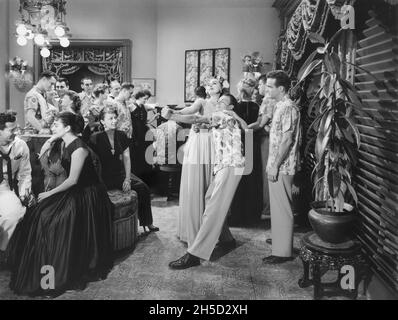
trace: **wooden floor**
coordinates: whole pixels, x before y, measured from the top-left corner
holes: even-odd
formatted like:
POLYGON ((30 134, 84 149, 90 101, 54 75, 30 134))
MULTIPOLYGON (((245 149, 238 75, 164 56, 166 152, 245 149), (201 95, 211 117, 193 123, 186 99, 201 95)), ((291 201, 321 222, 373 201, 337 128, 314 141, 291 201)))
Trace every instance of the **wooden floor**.
MULTIPOLYGON (((269 223, 262 222, 263 226, 256 228, 230 228, 238 243, 238 247, 230 252, 223 252, 216 249, 210 262, 203 262, 201 266, 179 271, 171 270, 167 267, 169 262, 178 258, 185 253, 186 248, 175 236, 178 202, 166 202, 164 198, 156 198, 152 201, 154 218, 154 224, 160 228, 159 232, 151 234, 140 241, 134 251, 123 255, 116 261, 113 269, 107 279, 89 284, 84 291, 68 291, 56 299, 167 299, 173 300, 200 299, 218 299, 222 300, 241 299, 247 300, 256 299, 312 299, 312 288, 300 289, 296 283, 301 276, 302 266, 298 256, 294 261, 274 266, 262 265, 262 258, 271 253, 271 247, 264 241, 270 236, 269 223)), ((16 296, 8 289, 9 271, 0 271, 0 300, 7 299, 26 299, 26 297, 16 296)), ((302 233, 295 233, 295 247, 298 248, 302 233)))

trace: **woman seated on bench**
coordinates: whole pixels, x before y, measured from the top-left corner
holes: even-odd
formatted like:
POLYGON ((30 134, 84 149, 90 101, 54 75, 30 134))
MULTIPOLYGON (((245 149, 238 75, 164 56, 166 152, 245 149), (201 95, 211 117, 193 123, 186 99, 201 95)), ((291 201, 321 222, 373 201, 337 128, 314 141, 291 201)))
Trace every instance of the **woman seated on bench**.
POLYGON ((94 134, 90 137, 90 146, 97 154, 100 160, 102 167, 102 178, 108 190, 117 189, 127 192, 132 189, 138 193, 138 213, 140 224, 144 229, 146 233, 146 226, 151 232, 160 230, 152 224, 153 222, 151 206, 150 191, 148 186, 138 177, 131 173, 131 164, 129 147, 131 143, 124 132, 116 130, 117 118, 118 114, 116 108, 108 106, 101 110, 99 118, 104 131, 98 132, 94 134))

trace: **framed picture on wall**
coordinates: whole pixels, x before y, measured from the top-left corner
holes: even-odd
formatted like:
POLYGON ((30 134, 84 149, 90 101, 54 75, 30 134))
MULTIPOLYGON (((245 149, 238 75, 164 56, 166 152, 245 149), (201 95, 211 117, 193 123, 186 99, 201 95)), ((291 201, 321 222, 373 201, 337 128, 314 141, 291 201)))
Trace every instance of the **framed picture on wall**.
POLYGON ((199 78, 199 51, 195 50, 190 50, 185 52, 185 101, 187 102, 194 101, 195 97, 194 89, 198 86, 199 78))
POLYGON ((190 50, 185 51, 185 83, 184 98, 185 102, 193 102, 195 99, 195 95, 194 91, 197 86, 207 86, 208 82, 210 78, 220 76, 229 81, 230 73, 230 48, 219 48, 217 49, 212 49, 190 50))
POLYGON ((137 92, 143 90, 148 90, 151 92, 152 96, 156 96, 156 80, 152 78, 134 78, 132 79, 132 83, 134 86, 134 92, 137 92))

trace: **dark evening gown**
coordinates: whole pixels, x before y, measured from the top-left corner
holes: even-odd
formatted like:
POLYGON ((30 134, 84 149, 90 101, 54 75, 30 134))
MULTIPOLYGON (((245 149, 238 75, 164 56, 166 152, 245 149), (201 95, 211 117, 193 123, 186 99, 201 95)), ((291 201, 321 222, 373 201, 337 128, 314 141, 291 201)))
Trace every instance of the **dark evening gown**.
POLYGON ((132 171, 135 175, 139 177, 148 183, 150 179, 151 169, 151 165, 149 165, 145 159, 145 153, 147 148, 153 141, 145 141, 145 136, 149 129, 147 122, 148 114, 144 106, 135 104, 136 108, 131 112, 131 116, 133 132, 132 140, 133 142, 131 150, 131 155, 132 171))
MULTIPOLYGON (((98 156, 102 167, 102 179, 108 190, 118 189, 122 190, 123 183, 125 178, 125 173, 123 161, 123 152, 130 146, 130 142, 127 136, 123 131, 115 130, 114 137, 114 148, 113 152, 108 136, 106 132, 99 132, 92 135, 90 139, 90 146, 98 156)), ((148 226, 152 224, 153 220, 151 206, 150 189, 140 178, 131 173, 131 186, 132 190, 136 191, 138 196, 138 209, 139 221, 141 226, 148 226)))
MULTIPOLYGON (((260 220, 262 205, 262 177, 261 172, 262 168, 261 161, 260 138, 258 133, 254 131, 253 138, 253 168, 251 173, 243 176, 236 191, 231 207, 231 213, 229 220, 230 225, 235 226, 241 226, 255 223, 260 220)), ((250 101, 243 101, 238 103, 237 107, 234 110, 238 116, 245 120, 248 125, 256 121, 258 117, 259 107, 257 103, 250 101)))
MULTIPOLYGON (((65 191, 53 195, 41 201, 35 206, 28 209, 23 219, 18 225, 10 243, 10 257, 9 264, 12 272, 11 277, 10 287, 16 294, 37 295, 48 295, 60 293, 79 284, 85 279, 103 277, 109 272, 113 265, 112 232, 112 222, 113 206, 107 194, 106 187, 99 181, 90 154, 86 158, 77 184, 65 191), (55 288, 43 290, 41 286, 42 273, 41 268, 46 265, 53 267, 55 288)), ((70 173, 72 153, 79 148, 88 148, 78 137, 66 147, 63 154, 61 163, 68 175, 70 173)))

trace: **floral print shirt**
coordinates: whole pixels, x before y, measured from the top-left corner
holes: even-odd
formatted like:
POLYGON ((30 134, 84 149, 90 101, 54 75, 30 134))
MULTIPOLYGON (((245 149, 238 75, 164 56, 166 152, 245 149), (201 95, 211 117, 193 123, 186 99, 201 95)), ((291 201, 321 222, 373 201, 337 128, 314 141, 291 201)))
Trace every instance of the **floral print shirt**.
POLYGON ((86 92, 82 91, 84 92, 80 92, 78 95, 81 101, 81 107, 80 111, 82 115, 86 114, 91 106, 92 106, 95 100, 95 97, 92 95, 88 95, 86 92))
POLYGON ((229 111, 218 111, 213 113, 211 119, 212 133, 213 137, 215 154, 214 173, 215 174, 220 170, 226 167, 244 168, 245 162, 245 158, 242 152, 241 130, 239 127, 239 123, 235 118, 234 113, 229 111))
POLYGON ((268 136, 269 134, 271 124, 276 103, 276 101, 267 96, 265 96, 259 109, 259 116, 265 116, 267 117, 271 120, 264 126, 263 133, 268 136))
POLYGON ((133 132, 131 116, 130 109, 126 104, 119 101, 116 101, 117 110, 118 114, 117 129, 126 133, 127 136, 130 140, 132 137, 132 132, 133 132))
POLYGON ((279 169, 279 174, 289 175, 293 175, 300 170, 299 147, 301 142, 300 113, 298 107, 286 95, 282 100, 276 103, 273 116, 270 133, 270 137, 269 156, 267 166, 267 172, 275 165, 275 161, 282 141, 283 134, 289 131, 292 131, 293 141, 288 155, 282 163, 279 169))

